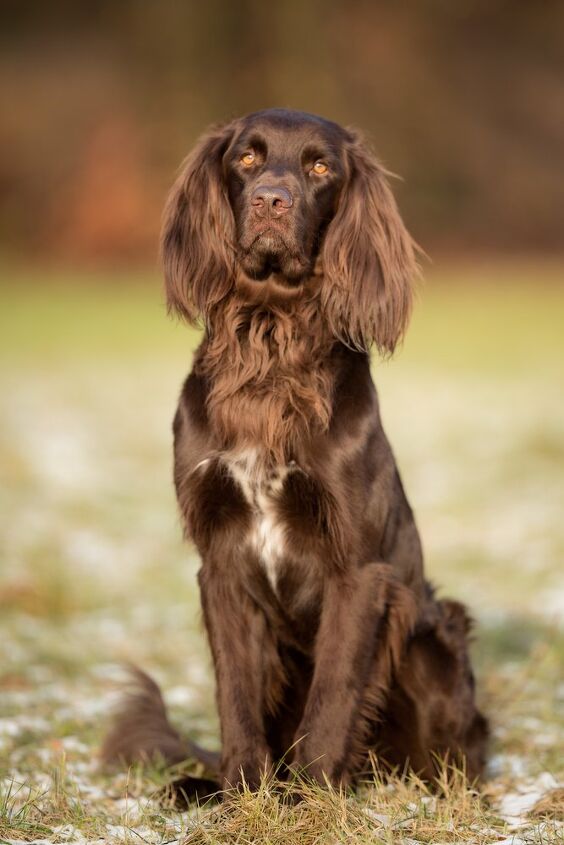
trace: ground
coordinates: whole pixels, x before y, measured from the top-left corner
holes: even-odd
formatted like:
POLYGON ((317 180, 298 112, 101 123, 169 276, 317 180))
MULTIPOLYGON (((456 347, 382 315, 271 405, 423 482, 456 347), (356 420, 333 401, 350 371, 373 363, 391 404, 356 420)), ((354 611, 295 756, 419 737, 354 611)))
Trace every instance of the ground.
POLYGON ((101 771, 95 754, 115 696, 123 659, 135 661, 161 681, 175 724, 212 747, 218 744, 209 655, 201 629, 195 577, 198 565, 194 550, 183 543, 171 482, 171 422, 176 398, 198 335, 166 318, 159 282, 152 274, 42 273, 5 266, 0 333, 0 841, 58 842, 243 843, 447 843, 550 843, 564 840, 564 633, 563 628, 564 296, 562 264, 528 261, 435 267, 428 269, 408 339, 393 361, 373 364, 385 421, 423 537, 429 575, 441 592, 466 601, 477 619, 474 653, 481 703, 493 724, 491 759, 482 795, 458 781, 439 799, 414 781, 366 785, 356 797, 312 789, 302 804, 290 805, 266 783, 258 795, 243 795, 226 810, 198 807, 182 815, 151 798, 166 776, 156 768, 114 774, 101 771))

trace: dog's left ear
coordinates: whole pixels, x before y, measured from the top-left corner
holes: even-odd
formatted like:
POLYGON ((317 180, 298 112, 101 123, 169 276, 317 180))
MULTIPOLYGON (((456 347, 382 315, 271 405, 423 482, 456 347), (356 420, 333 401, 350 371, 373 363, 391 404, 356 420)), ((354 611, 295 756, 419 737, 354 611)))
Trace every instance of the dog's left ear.
POLYGON ((351 131, 347 148, 348 175, 339 200, 336 213, 327 230, 322 250, 322 258, 325 281, 322 290, 324 312, 335 335, 356 348, 366 350, 374 343, 382 353, 391 353, 402 336, 411 312, 413 282, 418 273, 415 257, 415 245, 404 225, 386 178, 386 172, 356 133, 351 131))
POLYGON ((235 122, 210 130, 199 142, 182 165, 179 175, 169 194, 164 212, 161 236, 161 248, 168 307, 190 322, 194 322, 200 317, 207 319, 213 306, 229 292, 235 276, 234 222, 223 174, 223 156, 233 137, 237 123, 235 122))

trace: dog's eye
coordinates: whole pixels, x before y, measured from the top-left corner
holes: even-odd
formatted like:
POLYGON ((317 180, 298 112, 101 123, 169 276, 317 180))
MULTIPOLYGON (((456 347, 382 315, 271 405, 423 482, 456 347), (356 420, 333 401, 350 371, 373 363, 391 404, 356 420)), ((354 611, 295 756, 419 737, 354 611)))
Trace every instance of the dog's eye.
POLYGON ((244 154, 243 154, 240 160, 244 166, 249 167, 254 164, 256 160, 256 154, 252 151, 248 151, 244 154))
POLYGON ((323 161, 319 160, 314 163, 312 170, 315 174, 321 175, 325 174, 328 170, 328 166, 323 161))

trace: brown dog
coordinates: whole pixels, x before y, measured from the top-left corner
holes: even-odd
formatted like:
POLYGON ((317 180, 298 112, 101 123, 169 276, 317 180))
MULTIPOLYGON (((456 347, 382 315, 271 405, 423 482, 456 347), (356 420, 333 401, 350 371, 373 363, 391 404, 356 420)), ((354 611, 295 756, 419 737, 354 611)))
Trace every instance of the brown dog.
POLYGON ((381 166, 356 133, 313 115, 276 109, 256 113, 208 133, 186 161, 169 197, 164 219, 162 246, 169 307, 190 321, 203 320, 205 335, 183 390, 174 423, 175 485, 187 535, 194 540, 202 558, 199 580, 205 623, 214 659, 222 740, 221 760, 181 740, 168 722, 158 688, 144 675, 104 745, 104 758, 134 758, 159 753, 172 763, 194 753, 216 770, 219 786, 257 785, 263 771, 281 759, 319 779, 349 785, 365 769, 370 749, 385 766, 411 767, 426 779, 434 778, 438 758, 464 763, 470 779, 481 775, 488 727, 474 703, 474 682, 467 651, 469 621, 462 604, 436 600, 424 577, 420 539, 381 421, 369 364, 369 347, 391 354, 406 327, 410 312, 415 264, 413 243, 402 222, 381 166))

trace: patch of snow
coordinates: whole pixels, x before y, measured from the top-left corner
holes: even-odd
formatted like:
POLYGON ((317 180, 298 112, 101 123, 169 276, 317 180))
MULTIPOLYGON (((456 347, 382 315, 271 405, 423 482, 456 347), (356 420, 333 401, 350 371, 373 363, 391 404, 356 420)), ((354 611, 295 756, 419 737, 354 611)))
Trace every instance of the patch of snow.
POLYGON ((489 761, 488 766, 488 773, 493 777, 506 776, 508 775, 515 778, 524 778, 528 774, 526 762, 523 757, 513 754, 505 754, 501 753, 492 756, 489 761))
POLYGON ((547 792, 557 788, 559 784, 550 772, 543 772, 536 779, 519 784, 514 790, 508 792, 498 800, 498 814, 511 824, 522 825, 527 823, 526 815, 547 792))
POLYGON ((181 707, 191 705, 194 701, 195 697, 193 692, 187 687, 181 686, 177 686, 166 691, 166 700, 168 704, 181 707))
POLYGON ((366 816, 372 820, 377 822, 381 825, 385 827, 389 827, 391 822, 391 818, 388 814, 380 813, 373 810, 369 807, 364 807, 363 811, 366 816))

